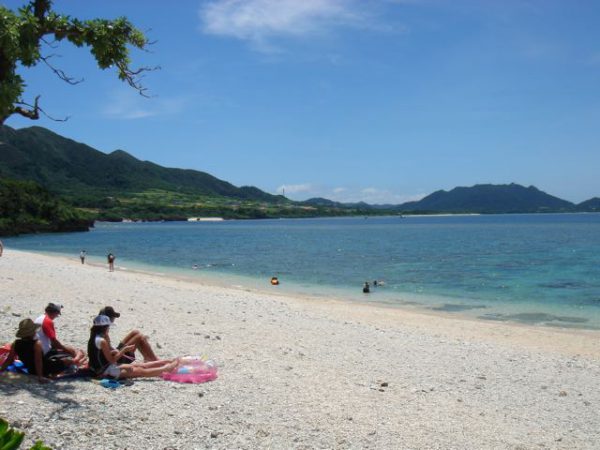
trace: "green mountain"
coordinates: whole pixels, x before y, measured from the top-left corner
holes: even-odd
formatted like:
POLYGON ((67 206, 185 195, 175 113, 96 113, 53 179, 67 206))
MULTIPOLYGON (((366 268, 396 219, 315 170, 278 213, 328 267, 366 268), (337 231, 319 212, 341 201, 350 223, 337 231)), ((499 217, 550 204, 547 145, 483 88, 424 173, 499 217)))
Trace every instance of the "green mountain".
POLYGON ((483 184, 470 187, 457 187, 449 191, 439 190, 418 201, 405 203, 397 207, 402 210, 409 212, 479 213, 527 213, 550 212, 564 212, 573 211, 575 206, 573 203, 557 198, 539 190, 533 186, 526 187, 514 183, 506 185, 499 185, 483 184))
POLYGON ((189 170, 165 168, 151 162, 139 160, 122 150, 117 150, 109 154, 103 153, 88 146, 66 138, 38 126, 16 130, 3 125, 0 129, 0 176, 8 178, 36 181, 47 188, 75 201, 87 195, 92 197, 118 195, 125 193, 136 193, 148 190, 159 190, 182 193, 275 203, 282 201, 282 197, 269 194, 253 187, 237 187, 204 172, 189 170))
POLYGON ((40 127, 33 127, 16 130, 6 126, 0 126, 0 178, 34 181, 96 219, 107 220, 120 220, 124 218, 151 220, 180 220, 196 216, 217 216, 228 218, 309 217, 321 216, 432 213, 522 213, 588 211, 600 211, 600 200, 595 198, 576 205, 543 192, 533 186, 525 187, 517 184, 501 185, 484 184, 437 191, 419 201, 395 205, 370 205, 363 202, 353 203, 341 203, 322 198, 315 198, 300 202, 293 202, 282 196, 271 195, 251 186, 238 187, 204 172, 163 167, 151 162, 139 160, 121 149, 107 154, 40 127))
POLYGON ((593 198, 583 202, 579 203, 576 207, 578 211, 593 212, 600 212, 600 197, 595 197, 593 198))
POLYGON ((147 161, 141 161, 124 151, 119 150, 106 154, 40 127, 33 127, 16 130, 6 126, 0 126, 0 178, 34 181, 74 206, 85 209, 94 217, 101 220, 119 220, 126 218, 145 220, 183 220, 188 217, 217 216, 228 218, 302 217, 317 215, 322 208, 300 206, 281 196, 272 195, 250 186, 237 187, 204 172, 190 170, 166 168, 147 161))
POLYGON ((318 207, 341 208, 351 208, 363 210, 376 209, 379 207, 376 205, 370 205, 364 202, 344 203, 333 201, 325 198, 317 197, 315 198, 311 198, 297 203, 305 205, 318 207))

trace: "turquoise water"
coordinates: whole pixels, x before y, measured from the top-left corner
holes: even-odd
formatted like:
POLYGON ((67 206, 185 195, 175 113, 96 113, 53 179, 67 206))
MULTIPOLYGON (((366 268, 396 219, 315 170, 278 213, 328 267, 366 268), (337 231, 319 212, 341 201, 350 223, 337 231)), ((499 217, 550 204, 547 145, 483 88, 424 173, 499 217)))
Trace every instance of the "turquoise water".
POLYGON ((352 301, 364 301, 464 314, 487 320, 513 321, 551 326, 600 329, 600 214, 549 214, 545 215, 493 215, 487 216, 340 218, 182 223, 99 223, 92 232, 28 236, 5 239, 5 246, 30 251, 70 254, 76 258, 82 248, 86 249, 90 258, 103 262, 109 250, 117 255, 117 266, 220 280, 224 283, 335 297, 352 301), (364 296, 360 290, 365 280, 385 280, 385 285, 364 296), (282 285, 272 289, 268 283, 271 276, 278 276, 282 285))

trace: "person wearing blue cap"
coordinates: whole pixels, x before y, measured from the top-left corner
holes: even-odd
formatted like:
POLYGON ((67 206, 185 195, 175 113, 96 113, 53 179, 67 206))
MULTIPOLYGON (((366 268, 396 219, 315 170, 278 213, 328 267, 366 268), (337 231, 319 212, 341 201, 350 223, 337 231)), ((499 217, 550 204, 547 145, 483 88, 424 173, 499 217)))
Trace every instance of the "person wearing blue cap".
MULTIPOLYGON (((117 347, 117 351, 128 345, 133 345, 135 349, 131 352, 126 352, 121 360, 119 360, 119 363, 129 363, 135 361, 135 350, 139 351, 142 355, 145 361, 155 361, 159 360, 149 342, 148 337, 143 334, 137 329, 133 329, 127 333, 119 343, 117 347)), ((106 306, 100 310, 99 315, 104 315, 109 317, 112 326, 114 323, 116 318, 120 318, 120 313, 115 311, 115 309, 111 306, 106 306)))
POLYGON ((178 364, 178 359, 168 360, 161 360, 149 362, 135 362, 128 364, 119 364, 118 361, 128 352, 135 350, 135 345, 127 345, 119 350, 113 348, 110 342, 109 329, 111 325, 111 321, 109 317, 105 315, 99 315, 94 318, 90 333, 90 338, 88 342, 88 347, 89 367, 92 373, 98 377, 120 379, 126 378, 147 377, 156 377, 161 375, 162 373, 174 370, 178 364))

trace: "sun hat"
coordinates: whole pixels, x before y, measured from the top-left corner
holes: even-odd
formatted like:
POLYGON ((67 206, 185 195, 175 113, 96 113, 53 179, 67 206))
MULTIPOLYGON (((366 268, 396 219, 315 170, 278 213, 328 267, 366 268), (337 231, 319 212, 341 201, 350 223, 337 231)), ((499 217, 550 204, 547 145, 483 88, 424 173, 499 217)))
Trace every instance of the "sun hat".
POLYGON ((110 326, 111 322, 109 317, 105 315, 97 315, 93 320, 93 325, 96 326, 110 326))
POLYGON ((35 324, 31 319, 28 318, 23 320, 19 323, 19 326, 16 335, 17 338, 25 338, 34 336, 36 332, 40 326, 39 324, 35 324))
POLYGON ((55 312, 58 313, 59 315, 61 314, 61 310, 63 307, 62 305, 53 303, 50 303, 46 306, 45 311, 47 313, 55 312))
POLYGON ((103 315, 107 316, 111 319, 118 318, 120 317, 120 313, 116 312, 112 306, 107 306, 100 310, 99 315, 103 315))

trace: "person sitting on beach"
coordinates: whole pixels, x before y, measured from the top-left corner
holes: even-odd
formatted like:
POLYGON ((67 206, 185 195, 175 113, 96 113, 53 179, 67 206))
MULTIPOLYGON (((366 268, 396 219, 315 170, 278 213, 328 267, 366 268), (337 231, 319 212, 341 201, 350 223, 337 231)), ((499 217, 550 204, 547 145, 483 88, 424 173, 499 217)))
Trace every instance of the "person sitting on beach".
MULTIPOLYGON (((156 361, 159 359, 155 354, 148 340, 148 336, 143 335, 139 330, 135 329, 129 332, 120 342, 117 347, 118 351, 127 346, 133 346, 133 350, 124 353, 123 357, 118 362, 122 364, 125 363, 132 363, 135 359, 135 350, 139 351, 142 355, 145 361, 156 361)), ((114 324, 115 318, 120 318, 120 313, 116 312, 112 306, 106 306, 100 310, 99 315, 104 315, 110 318, 111 324, 114 324)))
POLYGON ((45 314, 38 317, 34 322, 40 326, 38 333, 38 338, 41 344, 45 360, 60 362, 64 369, 68 368, 73 365, 78 366, 84 363, 86 358, 84 351, 61 343, 58 339, 54 325, 54 321, 61 313, 62 305, 58 304, 50 303, 45 307, 45 314))
POLYGON ((90 337, 88 343, 88 348, 89 366, 90 370, 95 376, 119 379, 141 377, 153 377, 160 376, 162 373, 171 371, 177 367, 178 360, 160 360, 149 362, 135 362, 127 364, 119 364, 118 362, 126 352, 130 352, 135 349, 135 345, 128 345, 119 350, 114 349, 110 344, 109 329, 111 325, 111 321, 109 317, 104 315, 99 315, 94 318, 90 333, 90 337))
POLYGON ((20 321, 16 335, 17 339, 12 344, 8 355, 4 362, 0 367, 0 372, 5 370, 18 358, 27 370, 29 374, 35 375, 40 383, 45 383, 49 381, 46 376, 50 374, 51 365, 44 363, 42 346, 36 335, 39 325, 35 324, 30 318, 20 321))

